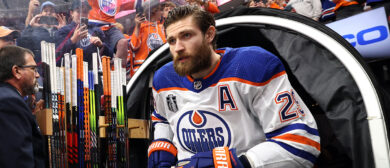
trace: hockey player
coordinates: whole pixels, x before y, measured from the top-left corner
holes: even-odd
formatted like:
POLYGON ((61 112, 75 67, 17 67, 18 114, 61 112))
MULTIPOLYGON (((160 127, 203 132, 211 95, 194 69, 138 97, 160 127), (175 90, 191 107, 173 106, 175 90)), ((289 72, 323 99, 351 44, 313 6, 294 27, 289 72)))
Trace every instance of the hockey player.
POLYGON ((212 15, 198 7, 190 6, 182 6, 172 10, 164 24, 170 51, 173 57, 173 61, 163 66, 155 73, 153 81, 153 92, 155 103, 155 110, 152 115, 154 130, 154 140, 148 150, 148 167, 158 167, 181 166, 185 168, 194 167, 281 167, 313 167, 320 152, 320 140, 316 123, 311 113, 290 83, 283 65, 279 59, 271 53, 259 47, 227 48, 215 50, 216 38, 215 20, 212 15))

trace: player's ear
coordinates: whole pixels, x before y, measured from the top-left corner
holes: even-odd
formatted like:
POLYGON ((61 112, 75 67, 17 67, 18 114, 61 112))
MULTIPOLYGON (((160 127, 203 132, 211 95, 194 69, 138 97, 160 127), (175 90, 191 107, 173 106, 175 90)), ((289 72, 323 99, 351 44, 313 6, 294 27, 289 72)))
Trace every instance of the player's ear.
POLYGON ((214 26, 210 26, 207 31, 206 34, 206 40, 211 43, 215 37, 216 33, 216 28, 214 26))

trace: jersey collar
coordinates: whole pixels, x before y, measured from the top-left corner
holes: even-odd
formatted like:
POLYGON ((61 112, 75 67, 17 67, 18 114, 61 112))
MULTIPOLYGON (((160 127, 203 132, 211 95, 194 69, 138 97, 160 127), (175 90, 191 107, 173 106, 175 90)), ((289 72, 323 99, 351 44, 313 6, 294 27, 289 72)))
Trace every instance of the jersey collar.
MULTIPOLYGON (((214 68, 209 74, 202 78, 202 80, 204 80, 208 78, 214 74, 217 69, 218 69, 221 62, 223 56, 225 52, 225 50, 215 50, 217 54, 219 54, 221 56, 217 64, 214 68)), ((194 82, 196 80, 194 79, 189 75, 186 76, 187 78, 190 82, 194 82)))

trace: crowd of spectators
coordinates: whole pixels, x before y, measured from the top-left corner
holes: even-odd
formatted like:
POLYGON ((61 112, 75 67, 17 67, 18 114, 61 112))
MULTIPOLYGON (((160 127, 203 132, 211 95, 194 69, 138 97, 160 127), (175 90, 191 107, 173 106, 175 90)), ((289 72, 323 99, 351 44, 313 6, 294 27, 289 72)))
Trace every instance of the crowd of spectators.
POLYGON ((243 4, 249 7, 256 7, 271 8, 283 10, 297 13, 322 23, 327 23, 343 19, 350 16, 360 13, 367 10, 381 6, 389 1, 385 0, 330 0, 251 0, 243 4))
MULTIPOLYGON (((0 45, 15 44, 32 50, 35 56, 35 60, 39 66, 41 63, 40 41, 56 43, 56 48, 57 64, 60 64, 62 56, 66 53, 75 53, 75 48, 83 48, 85 61, 90 61, 93 52, 98 52, 102 55, 107 55, 113 57, 117 57, 122 59, 122 66, 127 68, 128 75, 128 79, 132 76, 147 57, 152 50, 159 47, 166 42, 163 27, 163 23, 168 14, 168 12, 178 5, 182 5, 173 0, 166 0, 162 2, 159 0, 148 0, 141 3, 144 0, 136 0, 138 7, 144 10, 137 10, 135 14, 131 15, 133 20, 132 22, 131 31, 125 30, 129 25, 124 26, 115 20, 115 16, 120 10, 120 0, 107 0, 108 5, 102 7, 98 4, 98 0, 77 0, 71 1, 66 5, 69 7, 67 12, 59 12, 58 5, 50 1, 29 0, 27 15, 25 19, 25 30, 13 30, 5 25, 0 25, 0 45), (125 35, 124 32, 131 32, 125 35)), ((252 8, 272 8, 297 13, 320 22, 326 23, 341 19, 381 5, 387 2, 386 0, 249 0, 242 5, 252 8)), ((216 1, 217 0, 185 0, 185 5, 197 5, 202 7, 207 11, 214 14, 221 12, 216 1)), ((132 8, 136 8, 135 4, 132 8)))

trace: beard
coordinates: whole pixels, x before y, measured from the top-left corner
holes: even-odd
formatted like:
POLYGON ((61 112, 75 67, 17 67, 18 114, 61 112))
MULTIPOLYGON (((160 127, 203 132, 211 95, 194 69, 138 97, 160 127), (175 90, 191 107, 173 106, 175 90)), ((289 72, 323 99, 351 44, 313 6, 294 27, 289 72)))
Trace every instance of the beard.
POLYGON ((208 45, 208 44, 203 41, 202 44, 198 50, 194 53, 193 54, 189 53, 180 53, 175 57, 174 58, 174 68, 177 73, 181 76, 190 75, 201 71, 210 67, 211 65, 211 56, 212 52, 208 45), (181 57, 182 58, 186 58, 187 57, 190 59, 184 62, 180 62, 181 57))
POLYGON ((35 80, 33 85, 31 85, 27 83, 23 83, 22 88, 23 93, 26 95, 30 95, 35 94, 38 89, 39 91, 38 87, 38 83, 37 80, 35 80))

